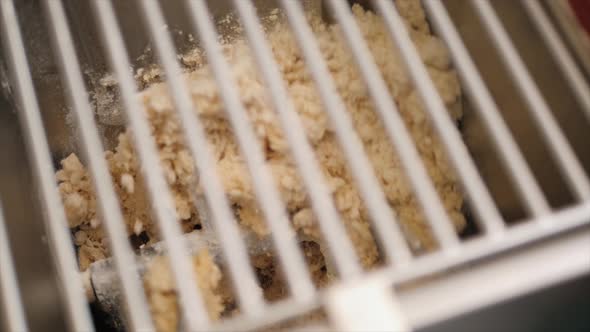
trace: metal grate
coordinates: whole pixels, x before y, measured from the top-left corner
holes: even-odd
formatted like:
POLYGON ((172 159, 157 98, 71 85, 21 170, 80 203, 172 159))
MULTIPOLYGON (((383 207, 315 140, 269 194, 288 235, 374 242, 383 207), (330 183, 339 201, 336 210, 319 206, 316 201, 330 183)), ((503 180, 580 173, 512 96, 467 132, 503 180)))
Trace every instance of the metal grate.
MULTIPOLYGON (((279 0, 300 49, 367 209, 387 265, 373 272, 363 272, 322 176, 320 169, 282 79, 251 1, 233 0, 232 4, 240 20, 289 146, 309 196, 340 281, 324 292, 317 291, 310 278, 304 260, 267 165, 222 53, 206 0, 184 1, 189 18, 206 54, 240 148, 249 169, 260 207, 271 231, 272 238, 290 293, 289 299, 270 304, 264 300, 248 257, 248 251, 216 171, 201 120, 193 115, 191 96, 183 81, 172 38, 165 28, 166 22, 158 0, 137 0, 138 8, 166 76, 190 152, 194 156, 211 222, 210 228, 216 233, 242 313, 235 318, 211 323, 197 284, 170 194, 144 112, 135 96, 138 88, 130 71, 129 57, 111 1, 93 0, 91 4, 110 67, 117 79, 156 220, 167 247, 186 330, 246 330, 262 328, 323 307, 329 315, 331 328, 350 330, 368 328, 386 330, 408 330, 424 326, 589 272, 588 256, 590 233, 590 182, 582 164, 494 9, 487 0, 471 0, 471 5, 509 72, 576 203, 558 211, 552 209, 442 1, 423 0, 431 25, 448 46, 455 67, 474 110, 483 123, 499 159, 529 217, 517 225, 508 227, 459 131, 451 119, 392 1, 374 0, 372 5, 383 19, 422 100, 481 227, 482 235, 466 242, 459 239, 381 75, 345 0, 324 0, 324 4, 339 25, 389 139, 396 150, 414 192, 440 246, 438 251, 418 257, 413 256, 396 221, 350 118, 330 76, 299 1, 279 0), (415 287, 397 289, 399 285, 437 274, 415 287), (477 289, 465 296, 448 296, 459 287, 477 289), (505 275, 511 282, 495 282, 476 288, 476 284, 505 275), (538 270, 548 258, 555 264, 550 270, 538 270), (429 299, 444 298, 444 303, 429 299), (365 315, 350 315, 362 311, 365 315)), ((154 331, 141 281, 136 272, 136 259, 127 238, 122 215, 104 158, 102 145, 62 1, 43 0, 43 7, 63 84, 92 178, 121 287, 128 330, 154 331)), ((50 245, 55 256, 71 331, 94 331, 64 214, 55 184, 50 152, 14 3, 9 0, 0 0, 0 30, 13 90, 42 199, 50 245)), ((536 0, 524 0, 521 5, 545 41, 586 116, 590 114, 590 90, 587 82, 544 9, 536 0)), ((1 293, 9 330, 27 330, 19 298, 0 210, 1 293)))

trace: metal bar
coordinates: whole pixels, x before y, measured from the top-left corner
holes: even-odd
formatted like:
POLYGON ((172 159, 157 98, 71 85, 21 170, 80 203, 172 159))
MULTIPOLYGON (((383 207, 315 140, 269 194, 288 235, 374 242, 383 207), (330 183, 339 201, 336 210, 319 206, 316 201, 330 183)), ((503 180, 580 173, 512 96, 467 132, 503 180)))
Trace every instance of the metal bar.
POLYGON ((406 65, 423 102, 434 127, 438 133, 451 162, 468 195, 468 199, 472 202, 476 213, 486 230, 492 236, 498 236, 505 230, 502 218, 490 194, 478 173, 475 165, 469 154, 457 128, 451 120, 445 106, 432 81, 409 35, 399 14, 392 3, 380 0, 375 0, 376 5, 392 38, 395 42, 406 65))
POLYGON ((475 109, 481 117, 491 137, 497 152, 501 159, 505 168, 530 215, 537 217, 550 213, 550 207, 506 124, 498 112, 498 108, 479 73, 448 14, 442 2, 435 0, 428 0, 423 2, 440 36, 447 44, 455 65, 464 84, 463 85, 475 105, 475 109))
MULTIPOLYGON (((175 48, 166 29, 163 29, 166 25, 161 9, 156 0, 138 0, 136 2, 141 9, 142 15, 146 24, 157 54, 166 74, 170 94, 179 113, 183 113, 185 117, 193 117, 193 105, 187 88, 183 81, 182 73, 176 59, 175 48)), ((184 313, 184 317, 187 321, 187 328, 190 330, 203 329, 208 327, 207 311, 199 290, 196 286, 194 275, 189 275, 188 279, 186 272, 179 270, 176 281, 181 297, 182 309, 184 313)), ((207 144, 207 142, 197 141, 190 138, 187 140, 188 146, 197 144, 202 145, 207 144)), ((185 132, 189 132, 193 130, 185 121, 181 121, 184 125, 185 132)), ((198 150, 193 147, 191 150, 194 157, 198 161, 198 150)), ((254 303, 243 303, 244 306, 252 304, 257 305, 258 301, 254 303)), ((258 287, 253 282, 251 287, 258 287)), ((189 267, 179 266, 178 267, 184 269, 189 267)), ((183 248, 178 247, 178 250, 183 250, 183 248)), ((176 232, 180 235, 180 229, 176 232)))
POLYGON ((377 111, 382 120, 391 141, 400 156, 405 173, 412 185, 413 190, 422 206, 425 215, 429 221, 437 237, 442 248, 446 250, 453 250, 457 248, 459 241, 450 219, 421 160, 413 141, 395 104, 390 95, 386 84, 355 21, 350 12, 350 8, 341 1, 327 1, 344 33, 345 39, 372 97, 377 111))
POLYGON ((135 258, 127 237, 123 218, 106 161, 103 155, 104 149, 100 141, 99 135, 94 118, 94 114, 89 104, 84 82, 62 3, 58 1, 45 0, 43 3, 49 19, 49 28, 58 60, 58 64, 62 77, 66 84, 66 95, 79 130, 83 151, 92 175, 94 189, 98 198, 97 202, 102 221, 108 236, 111 249, 124 297, 127 320, 130 329, 141 330, 153 329, 143 290, 135 268, 135 258))
POLYGON ((546 43, 558 66, 563 73, 569 85, 588 119, 590 121, 590 87, 564 42, 548 16, 538 0, 525 0, 521 2, 526 12, 539 32, 540 35, 546 43))
POLYGON ((29 155, 39 187, 42 206, 51 249, 56 259, 56 266, 67 311, 67 322, 73 331, 94 331, 91 318, 82 283, 79 277, 75 254, 72 249, 72 244, 66 219, 54 178, 55 170, 53 168, 41 115, 33 84, 13 1, 2 0, 0 4, 1 29, 2 39, 7 53, 8 67, 14 83, 14 88, 19 110, 19 116, 27 144, 29 155))
MULTIPOLYGON (((265 158, 249 121, 246 111, 242 105, 235 82, 231 80, 229 67, 223 56, 217 41, 217 36, 214 25, 209 16, 209 11, 205 1, 186 1, 195 31, 197 31, 218 84, 219 91, 223 99, 239 143, 242 154, 245 158, 253 180, 255 192, 271 232, 274 245, 277 250, 283 270, 286 276, 288 285, 292 295, 302 301, 313 296, 315 288, 312 282, 304 259, 285 211, 285 206, 273 181, 269 167, 266 165, 265 158)), ((241 2, 245 5, 249 2, 241 2)))
MULTIPOLYGON (((286 136, 290 143, 290 147, 302 176, 317 215, 332 219, 336 212, 322 176, 320 168, 306 139, 303 126, 290 99, 269 45, 264 38, 264 35, 251 3, 237 0, 235 4, 241 17, 244 28, 251 45, 259 68, 266 82, 274 107, 277 112, 286 136), (319 211, 330 207, 331 211, 319 211)), ((375 179, 369 182, 357 177, 357 182, 363 182, 365 190, 362 191, 372 217, 375 222, 378 235, 389 259, 400 265, 407 264, 411 258, 411 253, 404 239, 398 224, 391 221, 395 219, 383 196, 379 194, 379 188, 375 179)), ((364 173, 366 177, 370 177, 371 173, 364 173)), ((319 217, 320 223, 325 218, 319 217)))
POLYGON ((492 38, 494 45, 500 54, 500 58, 509 69, 510 74, 517 84, 517 88, 527 103, 529 111, 539 129, 543 135, 541 135, 550 149, 558 165, 570 188, 580 201, 590 200, 590 183, 584 170, 552 114, 550 109, 519 56, 507 33, 504 29, 492 6, 486 0, 472 0, 471 2, 477 14, 480 18, 485 28, 492 38))
POLYGON ((0 306, 4 314, 4 327, 7 331, 18 332, 24 332, 29 330, 24 311, 24 307, 22 303, 15 268, 11 254, 10 244, 7 232, 1 203, 0 206, 0 294, 2 294, 0 301, 0 306))

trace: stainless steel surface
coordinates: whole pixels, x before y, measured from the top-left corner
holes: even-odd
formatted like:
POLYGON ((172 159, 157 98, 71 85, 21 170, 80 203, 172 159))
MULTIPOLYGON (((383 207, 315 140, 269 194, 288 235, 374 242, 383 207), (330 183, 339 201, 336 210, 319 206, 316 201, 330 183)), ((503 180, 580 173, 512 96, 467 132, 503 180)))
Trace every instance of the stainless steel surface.
POLYGON ((2 294, 1 304, 3 309, 0 313, 4 322, 4 329, 11 331, 28 331, 28 325, 25 318, 24 309, 21 299, 20 290, 17 279, 9 241, 7 234, 3 211, 1 203, 0 204, 0 294, 2 294))
MULTIPOLYGON (((340 24, 349 49, 419 201, 441 247, 436 252, 414 257, 403 239, 348 116, 330 78, 299 3, 290 0, 270 1, 208 1, 202 0, 170 2, 151 0, 131 2, 88 1, 50 0, 17 2, 1 0, 0 88, 7 85, 1 67, 5 62, 11 90, 2 89, 8 102, 0 103, 0 114, 9 118, 16 107, 30 157, 26 167, 3 167, 1 176, 32 174, 40 198, 29 197, 31 209, 42 216, 20 226, 6 192, 24 192, 33 188, 1 188, 9 236, 20 236, 11 241, 19 285, 47 287, 47 293, 60 294, 59 300, 33 304, 27 289, 21 287, 26 322, 33 330, 41 326, 59 329, 66 322, 73 331, 89 331, 93 329, 76 266, 67 223, 56 190, 53 164, 71 152, 81 152, 92 174, 122 289, 120 300, 127 304, 126 324, 130 330, 153 330, 119 209, 101 150, 110 148, 126 117, 131 127, 158 225, 168 248, 185 326, 188 330, 249 330, 270 326, 321 308, 326 311, 331 328, 418 329, 590 273, 590 185, 588 178, 590 165, 587 80, 544 11, 535 1, 423 1, 434 31, 446 42, 465 91, 463 130, 455 128, 415 49, 391 0, 359 1, 381 15, 461 181, 479 230, 477 238, 458 239, 385 85, 352 18, 347 3, 336 0, 323 0, 324 17, 340 24), (204 225, 217 233, 242 314, 220 322, 209 322, 192 273, 192 269, 146 120, 134 95, 138 88, 128 68, 162 63, 186 137, 204 190, 204 198, 211 216, 204 225), (215 29, 227 35, 232 30, 218 24, 219 19, 233 10, 242 23, 248 40, 308 192, 325 239, 324 250, 330 254, 340 278, 336 285, 324 292, 313 288, 275 186, 266 176, 265 163, 215 37, 215 29), (256 17, 278 7, 284 10, 368 210, 387 265, 370 272, 362 271, 313 157, 256 17), (287 280, 291 296, 277 303, 265 303, 248 259, 248 252, 215 171, 200 120, 194 117, 190 98, 180 78, 176 52, 196 45, 206 50, 225 108, 252 176, 258 202, 269 224, 275 249, 287 280), (43 242, 28 238, 24 226, 46 234, 56 268, 44 267, 46 281, 27 281, 39 269, 22 258, 29 249, 14 242, 43 242), (85 87, 92 93, 100 86, 96 79, 112 69, 117 79, 120 95, 113 94, 118 115, 106 120, 89 100, 85 87), (349 312, 360 305, 371 314, 371 323, 353 318, 349 312), (126 18, 137 13, 142 17, 141 23, 126 18), (193 43, 184 36, 190 31, 197 37, 193 43)), ((14 294, 1 293, 2 300, 20 309, 14 294)), ((18 312, 6 322, 23 323, 18 312)), ((319 7, 319 1, 309 0, 303 6, 319 7)), ((21 205, 28 200, 22 193, 16 194, 21 205)), ((0 141, 0 146, 14 147, 11 142, 0 141)))
MULTIPOLYGON (((16 113, 10 104, 0 99, 0 146, 4 157, 0 163, 0 197, 3 207, 3 213, 13 261, 27 320, 30 330, 40 330, 50 322, 57 329, 61 330, 65 329, 63 317, 62 302, 55 276, 55 272, 45 230, 41 222, 40 204, 37 194, 31 167, 28 162, 25 146, 16 113)), ((7 321, 0 314, 0 324, 7 321)))

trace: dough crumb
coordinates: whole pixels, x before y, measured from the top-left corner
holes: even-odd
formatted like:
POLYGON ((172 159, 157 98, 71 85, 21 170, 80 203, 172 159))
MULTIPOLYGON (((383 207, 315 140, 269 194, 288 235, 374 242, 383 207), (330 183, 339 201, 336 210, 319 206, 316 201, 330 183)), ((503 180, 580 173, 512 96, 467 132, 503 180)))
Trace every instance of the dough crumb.
MULTIPOLYGON (((158 332, 174 332, 178 331, 179 321, 180 317, 177 293, 174 284, 174 279, 169 267, 168 257, 160 256, 154 259, 148 268, 144 278, 144 284, 153 320, 158 332)), ((219 292, 220 282, 222 278, 221 271, 207 251, 203 250, 193 258, 193 266, 198 285, 203 297, 210 319, 214 321, 219 319, 220 315, 224 308, 222 302, 222 298, 219 292)))
POLYGON ((125 174, 121 175, 121 186, 125 189, 128 194, 133 194, 135 186, 134 185, 134 181, 133 176, 132 176, 129 174, 125 174))

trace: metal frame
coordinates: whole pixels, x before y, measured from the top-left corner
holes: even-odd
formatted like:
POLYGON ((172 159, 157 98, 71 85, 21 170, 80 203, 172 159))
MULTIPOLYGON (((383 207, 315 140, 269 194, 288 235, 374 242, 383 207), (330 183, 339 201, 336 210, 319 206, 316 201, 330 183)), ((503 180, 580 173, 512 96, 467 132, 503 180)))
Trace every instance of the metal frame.
MULTIPOLYGON (((321 245, 329 252, 341 282, 324 292, 315 291, 277 189, 271 179, 262 153, 216 39, 216 32, 205 0, 184 0, 192 25, 203 44, 231 124, 253 180, 256 196, 269 226, 273 242, 286 276, 291 298, 271 305, 264 301, 248 258, 248 251, 222 188, 200 119, 194 115, 191 96, 183 81, 170 34, 162 28, 166 22, 157 0, 137 0, 142 18, 167 77, 169 88, 191 153, 198 156, 195 166, 211 218, 205 226, 216 231, 243 314, 215 325, 209 320, 174 211, 174 205, 166 184, 144 110, 135 97, 137 90, 132 76, 128 56, 111 2, 100 0, 91 1, 110 67, 116 75, 156 219, 164 239, 178 291, 185 327, 190 330, 210 330, 257 329, 325 306, 335 327, 354 329, 370 321, 346 322, 347 314, 360 298, 375 299, 369 309, 371 322, 382 322, 370 327, 406 329, 420 327, 590 272, 590 263, 583 254, 590 244, 590 182, 488 0, 470 1, 511 74, 550 150, 579 204, 553 213, 441 1, 425 0, 424 5, 435 28, 449 47, 453 62, 511 180, 531 218, 519 226, 507 228, 421 60, 392 1, 373 0, 425 105, 425 110, 437 132, 485 232, 481 237, 461 244, 412 141, 391 97, 347 4, 340 0, 324 0, 344 32, 345 40, 414 191, 438 241, 440 250, 420 257, 413 257, 381 189, 332 79, 298 1, 279 0, 290 25, 367 208, 389 264, 384 269, 364 274, 323 180, 320 169, 289 96, 250 1, 233 0, 233 6, 241 20, 254 57, 311 200, 325 241, 321 245), (508 273, 510 282, 498 282, 465 296, 448 297, 460 285, 474 285, 483 279, 508 273), (457 267, 454 272, 440 274, 417 287, 400 289, 399 285, 457 267), (536 272, 535 267, 548 258, 560 262, 548 271, 536 272), (446 296, 445 306, 424 299, 434 296, 446 296), (518 278, 506 271, 518 271, 518 278), (568 260, 558 258, 568 252, 568 260)), ((136 274, 135 260, 125 235, 122 215, 107 168, 64 9, 60 1, 43 0, 67 98, 81 135, 81 145, 90 169, 125 300, 128 327, 132 330, 150 331, 154 328, 140 282, 136 274)), ((56 254, 71 330, 93 331, 92 324, 72 251, 64 212, 58 197, 46 139, 13 1, 1 0, 0 5, 0 26, 19 112, 42 195, 51 247, 56 254)), ((590 115, 590 88, 546 14, 535 0, 524 0, 524 8, 540 32, 586 114, 590 115)), ((5 247, 0 258, 3 307, 10 309, 8 322, 13 330, 27 330, 18 292, 4 292, 11 288, 17 291, 12 263, 5 247)), ((7 244, 0 208, 0 245, 7 244)))

